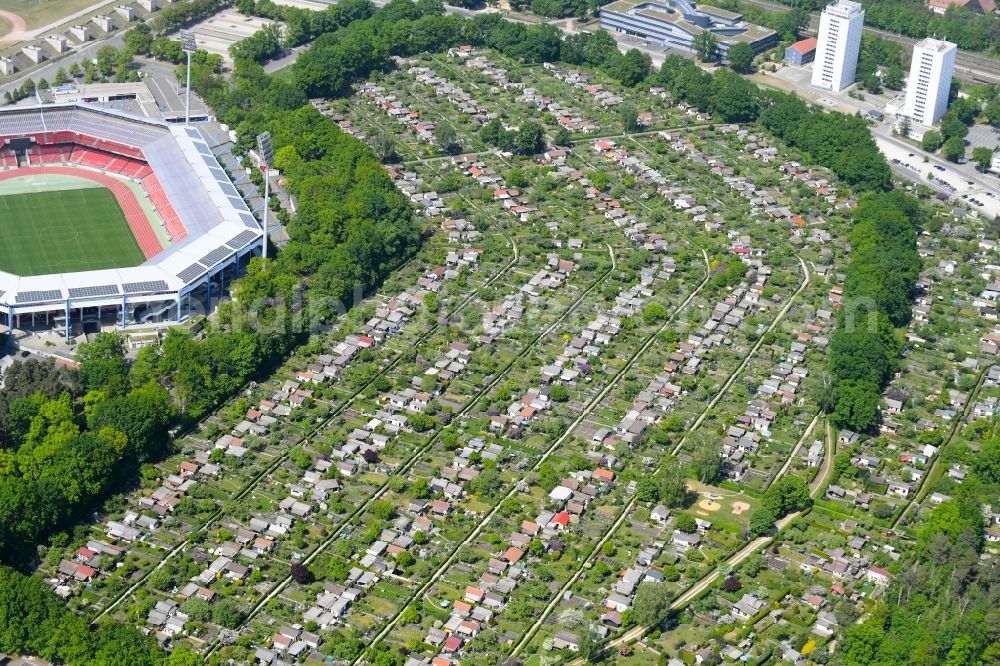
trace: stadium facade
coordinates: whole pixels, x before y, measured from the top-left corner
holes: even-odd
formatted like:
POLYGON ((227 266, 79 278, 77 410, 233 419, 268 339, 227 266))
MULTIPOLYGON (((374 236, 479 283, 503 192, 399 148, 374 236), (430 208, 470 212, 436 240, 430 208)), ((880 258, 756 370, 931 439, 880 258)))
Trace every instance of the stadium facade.
POLYGON ((97 173, 141 183, 170 240, 149 247, 129 219, 129 224, 147 259, 138 266, 79 272, 26 276, 0 271, 0 320, 13 329, 20 329, 24 317, 32 317, 32 325, 39 325, 39 318, 54 329, 64 328, 68 340, 76 323, 113 320, 122 328, 138 324, 179 323, 211 306, 213 296, 221 295, 228 281, 239 275, 252 255, 259 255, 263 237, 261 227, 198 129, 135 116, 87 104, 53 104, 41 106, 0 109, 0 178, 30 176, 46 169, 97 173))

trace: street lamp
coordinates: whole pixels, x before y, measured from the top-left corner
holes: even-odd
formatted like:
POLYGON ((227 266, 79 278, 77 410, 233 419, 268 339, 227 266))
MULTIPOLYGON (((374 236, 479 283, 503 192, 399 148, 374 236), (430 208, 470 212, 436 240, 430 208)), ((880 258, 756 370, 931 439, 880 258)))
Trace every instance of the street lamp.
POLYGON ((274 154, 270 132, 265 132, 256 136, 259 156, 262 162, 261 167, 264 176, 265 184, 264 202, 263 223, 263 239, 262 258, 267 259, 268 239, 269 192, 269 166, 273 160, 274 154))
POLYGON ((190 125, 190 102, 191 80, 191 56, 197 50, 196 41, 194 33, 189 30, 183 30, 179 32, 182 48, 187 56, 187 72, 185 110, 185 125, 190 125))

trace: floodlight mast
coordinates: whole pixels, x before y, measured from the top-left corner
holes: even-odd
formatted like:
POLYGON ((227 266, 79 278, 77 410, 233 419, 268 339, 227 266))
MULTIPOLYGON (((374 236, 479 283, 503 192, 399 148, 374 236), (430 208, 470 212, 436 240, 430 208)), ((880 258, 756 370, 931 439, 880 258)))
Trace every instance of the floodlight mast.
POLYGON ((262 258, 267 259, 268 253, 269 184, 270 178, 269 167, 274 157, 273 149, 270 132, 265 132, 257 136, 258 151, 261 162, 261 169, 264 176, 265 184, 264 200, 263 223, 263 235, 262 258))
POLYGON ((191 56, 197 49, 196 41, 194 33, 189 30, 181 30, 180 35, 182 48, 187 57, 186 80, 185 115, 185 125, 190 125, 190 103, 191 81, 191 56))

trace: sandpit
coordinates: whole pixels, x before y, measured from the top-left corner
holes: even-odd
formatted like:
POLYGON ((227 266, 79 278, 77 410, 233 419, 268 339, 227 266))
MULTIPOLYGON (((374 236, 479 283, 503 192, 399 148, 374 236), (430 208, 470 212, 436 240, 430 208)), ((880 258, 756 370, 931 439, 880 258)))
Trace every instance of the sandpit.
POLYGON ((748 503, 740 501, 732 502, 731 509, 731 513, 735 515, 739 515, 751 509, 751 505, 748 503))
POLYGON ((721 509, 721 505, 717 502, 713 500, 709 499, 703 499, 698 502, 698 507, 704 510, 709 512, 713 512, 717 511, 721 509))

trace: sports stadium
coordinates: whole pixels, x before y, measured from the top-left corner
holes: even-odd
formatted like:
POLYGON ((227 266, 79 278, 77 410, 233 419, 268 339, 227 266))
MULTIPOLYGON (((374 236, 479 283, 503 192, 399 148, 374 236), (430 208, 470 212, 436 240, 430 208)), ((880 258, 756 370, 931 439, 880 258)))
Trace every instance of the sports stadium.
POLYGON ((264 232, 198 130, 83 103, 0 109, 0 320, 12 329, 65 331, 66 338, 104 328, 168 324, 183 321, 211 307, 213 295, 218 296, 261 247, 264 232))

